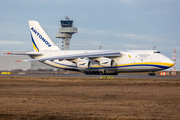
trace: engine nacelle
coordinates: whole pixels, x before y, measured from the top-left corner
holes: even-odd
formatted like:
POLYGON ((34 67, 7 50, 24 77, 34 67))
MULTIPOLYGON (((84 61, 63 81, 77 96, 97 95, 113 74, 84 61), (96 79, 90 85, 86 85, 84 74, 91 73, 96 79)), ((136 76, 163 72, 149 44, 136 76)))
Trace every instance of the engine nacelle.
POLYGON ((109 58, 99 61, 99 65, 103 67, 113 67, 115 65, 115 61, 111 59, 107 59, 109 58))
POLYGON ((79 62, 78 61, 77 66, 79 68, 91 68, 92 66, 92 62, 88 60, 83 60, 79 62))

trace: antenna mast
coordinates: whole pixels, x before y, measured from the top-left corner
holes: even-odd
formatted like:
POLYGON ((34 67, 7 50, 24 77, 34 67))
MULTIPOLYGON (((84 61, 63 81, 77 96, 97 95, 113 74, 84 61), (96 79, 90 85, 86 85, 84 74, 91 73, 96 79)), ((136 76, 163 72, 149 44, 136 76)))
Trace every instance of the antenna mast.
POLYGON ((174 62, 174 66, 172 68, 172 75, 176 75, 176 49, 173 49, 172 60, 174 62))

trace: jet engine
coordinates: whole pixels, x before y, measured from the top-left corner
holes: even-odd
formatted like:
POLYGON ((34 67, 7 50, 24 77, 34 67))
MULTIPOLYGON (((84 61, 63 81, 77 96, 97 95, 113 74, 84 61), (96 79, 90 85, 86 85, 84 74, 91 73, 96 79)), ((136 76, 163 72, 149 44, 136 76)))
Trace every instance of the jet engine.
POLYGON ((92 66, 92 62, 88 60, 83 60, 79 62, 78 61, 77 66, 79 68, 90 68, 92 66))
POLYGON ((115 65, 115 61, 111 59, 107 58, 108 59, 104 59, 100 61, 99 60, 99 65, 103 67, 113 67, 115 65))

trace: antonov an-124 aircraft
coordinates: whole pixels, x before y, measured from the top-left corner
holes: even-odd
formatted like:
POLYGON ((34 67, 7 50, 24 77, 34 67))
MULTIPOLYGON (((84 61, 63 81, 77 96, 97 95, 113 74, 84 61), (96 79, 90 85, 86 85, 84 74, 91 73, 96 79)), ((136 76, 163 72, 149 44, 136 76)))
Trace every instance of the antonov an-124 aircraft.
POLYGON ((19 53, 8 53, 6 54, 19 55, 27 55, 31 57, 33 59, 15 61, 18 62, 25 62, 38 61, 51 66, 62 69, 75 71, 79 71, 84 73, 87 75, 96 75, 100 74, 117 75, 118 73, 129 72, 149 72, 149 74, 147 75, 153 76, 155 75, 154 71, 158 71, 166 69, 172 67, 174 64, 172 60, 165 56, 160 53, 160 51, 156 50, 128 50, 124 51, 114 50, 60 50, 59 48, 52 40, 40 25, 39 22, 35 21, 29 21, 29 24, 32 41, 34 51, 21 54, 19 53))

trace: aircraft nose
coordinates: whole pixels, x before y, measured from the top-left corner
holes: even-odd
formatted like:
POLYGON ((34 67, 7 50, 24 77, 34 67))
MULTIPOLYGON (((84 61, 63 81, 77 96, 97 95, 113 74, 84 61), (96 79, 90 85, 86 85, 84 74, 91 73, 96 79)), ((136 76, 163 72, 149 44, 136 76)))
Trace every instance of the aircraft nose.
POLYGON ((170 67, 174 66, 174 62, 170 59, 168 57, 167 63, 169 64, 169 68, 170 67))
POLYGON ((170 67, 174 66, 174 62, 171 60, 171 61, 172 66, 170 67))

